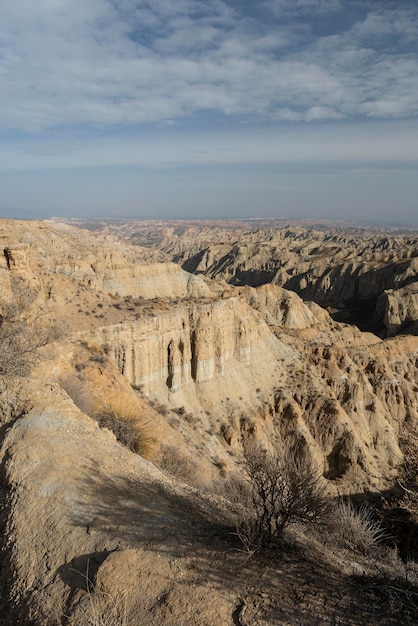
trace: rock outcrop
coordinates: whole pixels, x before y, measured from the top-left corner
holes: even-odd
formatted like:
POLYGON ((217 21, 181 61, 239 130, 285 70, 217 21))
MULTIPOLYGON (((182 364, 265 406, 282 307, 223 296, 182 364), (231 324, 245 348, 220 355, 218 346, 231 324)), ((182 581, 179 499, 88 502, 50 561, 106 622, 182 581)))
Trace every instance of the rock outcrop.
POLYGON ((104 326, 97 330, 97 341, 107 346, 120 370, 133 385, 142 387, 146 393, 160 393, 164 390, 174 392, 186 387, 193 382, 197 384, 214 380, 215 376, 227 377, 230 370, 250 369, 255 379, 259 381, 256 364, 264 358, 272 363, 282 354, 286 354, 289 350, 273 337, 265 323, 255 317, 251 308, 238 298, 230 297, 219 300, 181 302, 171 306, 168 311, 157 311, 151 316, 111 326, 104 326))
POLYGON ((390 337, 400 333, 418 335, 418 281, 399 289, 391 289, 383 292, 379 297, 377 301, 376 308, 377 313, 383 320, 386 330, 386 335, 390 337))
POLYGON ((40 392, 32 387, 32 401, 36 397, 35 405, 10 426, 2 441, 2 530, 5 534, 2 551, 3 566, 1 572, 2 591, 8 589, 8 597, 0 596, 0 623, 48 625, 63 621, 75 625, 96 623, 100 611, 106 613, 105 622, 113 617, 115 624, 124 624, 130 610, 135 610, 131 623, 167 624, 173 619, 179 624, 186 604, 195 605, 215 623, 227 623, 225 615, 233 612, 234 595, 218 601, 216 610, 200 598, 214 594, 214 584, 202 581, 192 590, 194 573, 189 560, 194 550, 210 558, 204 543, 197 542, 192 550, 182 551, 181 544, 188 544, 203 526, 205 507, 219 506, 204 495, 198 504, 191 489, 176 483, 150 463, 119 445, 109 430, 99 428, 96 422, 83 415, 56 385, 40 392), (171 617, 167 618, 159 607, 161 594, 175 591, 179 596, 186 583, 190 588, 181 604, 173 598, 168 602, 171 617), (202 506, 201 522, 197 521, 195 514, 185 517, 182 506, 202 506), (126 587, 122 590, 118 585, 127 583, 127 577, 131 578, 129 595, 126 587), (113 600, 106 609, 106 598, 113 600), (117 565, 118 573, 110 573, 117 565))

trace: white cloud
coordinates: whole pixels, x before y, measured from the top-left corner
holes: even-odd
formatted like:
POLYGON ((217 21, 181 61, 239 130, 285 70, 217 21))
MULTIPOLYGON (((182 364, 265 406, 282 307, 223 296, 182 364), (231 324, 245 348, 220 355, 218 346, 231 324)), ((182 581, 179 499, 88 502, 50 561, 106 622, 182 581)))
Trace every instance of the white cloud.
POLYGON ((321 14, 338 11, 343 7, 342 0, 264 0, 263 5, 270 11, 278 15, 289 15, 296 16, 310 14, 314 13, 321 14))
POLYGON ((418 32, 418 9, 408 3, 394 10, 391 3, 363 3, 368 13, 349 29, 329 36, 317 35, 291 20, 296 16, 308 19, 309 14, 332 14, 358 4, 357 0, 344 3, 339 0, 269 0, 266 5, 278 15, 279 22, 258 20, 221 0, 206 3, 196 0, 126 0, 122 3, 105 0, 15 0, 0 4, 0 128, 35 132, 47 128, 86 125, 100 126, 181 120, 205 111, 231 115, 253 116, 257 120, 317 120, 347 118, 363 115, 373 117, 398 117, 416 115, 418 111, 418 63, 416 52, 397 46, 382 46, 388 37, 393 39, 407 33, 404 42, 412 44, 418 32), (291 21, 283 22, 280 17, 288 16, 291 21))
POLYGON ((391 36, 401 37, 404 44, 416 40, 418 33, 418 8, 414 3, 407 3, 403 5, 399 3, 394 11, 393 8, 385 8, 385 3, 370 5, 374 7, 366 16, 364 20, 357 23, 352 29, 352 33, 367 42, 373 37, 380 38, 391 36))

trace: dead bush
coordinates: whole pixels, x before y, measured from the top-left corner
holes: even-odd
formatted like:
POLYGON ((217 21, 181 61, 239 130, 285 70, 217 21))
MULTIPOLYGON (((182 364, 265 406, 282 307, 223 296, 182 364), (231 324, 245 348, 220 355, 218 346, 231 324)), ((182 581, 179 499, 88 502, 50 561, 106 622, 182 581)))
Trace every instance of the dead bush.
POLYGON ((237 525, 237 534, 247 551, 251 553, 280 544, 284 529, 292 523, 312 524, 321 520, 326 516, 329 508, 329 502, 319 478, 307 461, 296 459, 294 454, 289 452, 282 454, 268 452, 258 446, 251 446, 245 450, 243 466, 248 485, 248 492, 246 506, 247 512, 237 525))
POLYGON ((50 322, 45 313, 36 313, 32 306, 37 296, 37 292, 29 287, 22 279, 15 277, 11 283, 12 295, 8 301, 0 300, 0 344, 1 348, 0 371, 0 378, 6 378, 12 376, 26 376, 35 362, 37 351, 42 347, 47 345, 61 337, 63 333, 63 329, 59 324, 50 322))
POLYGON ((401 492, 401 496, 399 504, 402 508, 408 512, 414 522, 418 522, 418 436, 412 427, 408 427, 400 437, 399 441, 403 456, 402 464, 399 469, 399 474, 397 482, 401 492))
POLYGON ((80 342, 80 345, 84 347, 90 354, 89 360, 95 362, 102 364, 106 362, 107 358, 106 357, 106 353, 103 347, 89 341, 84 340, 80 342))

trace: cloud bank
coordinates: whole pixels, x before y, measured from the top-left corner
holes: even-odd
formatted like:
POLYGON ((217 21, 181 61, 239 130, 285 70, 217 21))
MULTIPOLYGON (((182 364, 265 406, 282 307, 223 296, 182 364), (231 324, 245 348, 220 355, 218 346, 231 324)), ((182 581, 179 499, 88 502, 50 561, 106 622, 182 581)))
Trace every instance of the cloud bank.
POLYGON ((124 0, 15 0, 0 4, 0 129, 4 132, 35 132, 92 126, 99 128, 148 123, 180 124, 185 120, 224 116, 236 118, 243 122, 312 121, 364 118, 400 118, 418 114, 418 7, 415 2, 340 0, 266 0, 257 4, 257 11, 247 2, 219 0, 124 0))

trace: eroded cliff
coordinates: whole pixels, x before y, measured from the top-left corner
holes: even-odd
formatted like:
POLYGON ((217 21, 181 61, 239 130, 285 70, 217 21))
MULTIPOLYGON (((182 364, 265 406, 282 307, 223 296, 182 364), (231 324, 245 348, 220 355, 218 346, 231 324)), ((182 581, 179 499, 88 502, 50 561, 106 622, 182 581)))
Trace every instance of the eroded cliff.
POLYGON ((251 227, 244 223, 225 228, 220 223, 199 225, 179 224, 169 225, 156 222, 133 230, 130 224, 118 228, 118 235, 129 241, 140 245, 149 237, 153 242, 153 248, 163 252, 189 272, 205 275, 217 280, 223 279, 231 284, 257 286, 268 283, 273 283, 296 292, 305 300, 317 302, 336 314, 336 319, 353 322, 366 329, 390 336, 408 325, 409 332, 416 332, 409 322, 416 321, 416 310, 410 306, 404 313, 402 305, 393 305, 394 300, 402 300, 403 294, 400 290, 416 283, 418 266, 418 240, 415 233, 390 235, 367 228, 340 227, 316 228, 291 225, 274 227, 251 227), (391 304, 386 307, 379 298, 387 290, 391 291, 391 304), (395 321, 391 321, 390 307, 397 309, 395 321))

